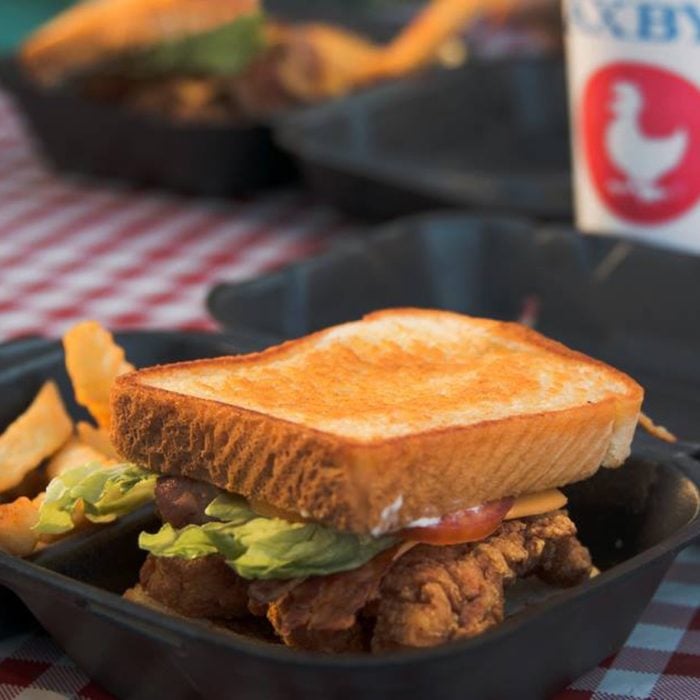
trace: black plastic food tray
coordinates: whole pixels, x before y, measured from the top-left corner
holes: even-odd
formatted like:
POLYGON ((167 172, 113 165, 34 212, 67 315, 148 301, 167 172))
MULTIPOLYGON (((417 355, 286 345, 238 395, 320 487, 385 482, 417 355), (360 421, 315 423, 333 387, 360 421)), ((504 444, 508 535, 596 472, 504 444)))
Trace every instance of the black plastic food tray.
POLYGON ((297 158, 307 183, 324 198, 353 214, 371 218, 387 218, 446 205, 527 214, 549 219, 571 219, 571 196, 567 104, 562 59, 542 58, 472 63, 453 71, 437 71, 366 91, 335 102, 289 116, 275 128, 279 144, 297 158))
MULTIPOLYGON (((215 197, 245 194, 264 188, 284 184, 296 179, 298 174, 292 159, 277 146, 272 136, 273 122, 286 117, 282 114, 261 120, 257 123, 223 124, 171 121, 161 117, 142 114, 116 104, 90 100, 70 88, 44 89, 24 75, 17 60, 10 56, 0 59, 0 82, 15 98, 31 128, 33 136, 50 163, 60 171, 116 180, 138 185, 156 187, 187 194, 215 197)), ((289 21, 322 21, 340 25, 377 40, 386 40, 392 37, 415 11, 414 5, 400 10, 368 2, 357 8, 346 2, 278 0, 268 0, 264 5, 270 15, 289 21)))
POLYGON ((29 562, 0 555, 0 581, 16 592, 46 629, 91 677, 120 698, 207 698, 336 700, 352 698, 438 700, 465 698, 546 698, 621 646, 678 551, 700 533, 698 488, 682 472, 692 473, 698 465, 684 456, 641 451, 620 470, 605 471, 589 482, 569 489, 571 512, 597 563, 607 571, 583 585, 561 592, 506 619, 502 625, 480 637, 436 648, 381 656, 360 655, 332 656, 297 651, 156 612, 124 600, 118 594, 135 582, 144 555, 135 544, 140 530, 157 528, 154 516, 145 509, 97 532, 57 544, 29 562))
POLYGON ((700 441, 700 256, 684 255, 616 239, 580 235, 565 226, 539 225, 520 219, 484 218, 461 213, 443 213, 412 217, 378 228, 374 236, 365 236, 339 246, 328 253, 248 282, 220 285, 209 295, 209 311, 227 328, 246 328, 278 338, 294 337, 386 307, 405 306, 436 307, 507 320, 535 314, 537 330, 628 371, 644 385, 646 392, 645 411, 688 441, 700 441))
POLYGON ((0 61, 0 82, 14 97, 44 155, 57 170, 166 189, 187 194, 206 196, 223 196, 245 194, 258 189, 287 182, 295 176, 294 163, 273 143, 271 126, 265 123, 215 124, 176 121, 140 113, 115 104, 91 100, 68 88, 44 88, 27 77, 13 57, 0 61))
MULTIPOLYGON (((698 464, 679 450, 640 442, 632 459, 620 470, 604 470, 591 481, 569 489, 571 512, 603 575, 581 586, 561 592, 508 618, 504 624, 480 637, 434 649, 381 656, 327 656, 300 652, 152 611, 122 599, 120 593, 135 582, 144 555, 135 544, 139 530, 157 527, 151 508, 145 508, 112 525, 62 541, 27 561, 0 554, 0 582, 18 595, 39 621, 90 677, 121 698, 206 698, 342 700, 347 698, 430 699, 518 697, 523 700, 546 697, 617 649, 624 641, 677 552, 700 533, 698 514, 698 464)), ((25 406, 46 377, 56 378, 66 399, 71 396, 59 345, 30 339, 0 348, 0 389, 6 398, 0 410, 0 427, 10 422, 25 406)), ((135 365, 250 350, 269 341, 270 337, 242 331, 234 337, 166 333, 126 334, 118 337, 135 365)), ((71 400, 68 405, 75 418, 83 415, 71 400)), ((4 598, 3 609, 15 604, 14 599, 4 598)))

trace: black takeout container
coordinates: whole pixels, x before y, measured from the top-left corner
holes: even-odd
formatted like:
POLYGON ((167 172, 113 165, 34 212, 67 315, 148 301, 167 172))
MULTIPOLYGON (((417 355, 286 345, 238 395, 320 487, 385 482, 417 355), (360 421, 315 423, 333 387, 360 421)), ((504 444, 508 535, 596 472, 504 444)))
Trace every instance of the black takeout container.
MULTIPOLYGON (((278 116, 236 123, 217 124, 179 121, 137 112, 119 104, 92 100, 68 88, 46 89, 32 81, 23 71, 16 56, 0 57, 0 82, 15 98, 31 128, 35 140, 50 163, 59 171, 122 181, 138 185, 157 187, 185 194, 216 197, 242 194, 296 180, 297 171, 292 160, 277 146, 272 137, 273 122, 278 116)), ((357 7, 356 3, 322 0, 266 0, 263 5, 270 16, 291 22, 325 22, 342 26, 376 40, 389 40, 416 11, 416 4, 400 8, 378 6, 370 0, 357 7)))
MULTIPOLYGON (((137 547, 137 532, 158 526, 149 506, 99 530, 82 533, 51 546, 28 561, 0 554, 0 582, 20 597, 36 618, 90 677, 121 698, 206 698, 340 700, 355 698, 438 700, 516 697, 523 700, 547 697, 617 649, 623 643, 679 549, 700 535, 698 480, 698 464, 679 450, 641 441, 629 463, 619 470, 604 470, 589 482, 569 488, 571 513, 604 574, 578 587, 560 592, 509 617, 503 624, 478 638, 431 649, 380 656, 330 656, 299 652, 151 610, 122 599, 120 594, 135 582, 144 554, 137 547)), ((0 410, 0 427, 10 422, 27 405, 45 378, 55 377, 74 417, 85 415, 73 404, 59 344, 28 340, 9 346, 6 363, 0 348, 0 389, 6 398, 0 410), (16 353, 23 342, 33 346, 25 357, 16 353)), ((173 333, 131 333, 118 335, 131 361, 140 367, 159 362, 250 350, 269 341, 270 337, 242 331, 234 337, 173 333)))
MULTIPOLYGON (((255 121, 216 124, 174 120, 135 111, 117 103, 92 100, 69 88, 46 89, 24 73, 17 57, 0 58, 0 84, 14 96, 30 127, 35 140, 50 163, 59 171, 122 181, 138 185, 156 187, 186 194, 216 197, 243 194, 296 180, 298 172, 291 158, 276 145, 272 135, 273 123, 286 115, 275 115, 255 121)), ((324 22, 341 26, 378 41, 386 41, 393 37, 415 13, 418 6, 382 7, 371 1, 360 4, 325 0, 265 0, 264 7, 271 17, 290 22, 324 22)))
POLYGON ((0 84, 12 94, 28 124, 36 142, 51 165, 60 171, 125 182, 141 186, 157 187, 185 194, 214 197, 244 194, 266 187, 286 183, 295 177, 294 163, 273 143, 270 123, 202 123, 171 120, 141 113, 113 103, 92 100, 67 87, 44 88, 25 75, 16 58, 5 58, 0 63, 0 84))
POLYGON ((434 307, 511 321, 537 313, 535 327, 545 334, 630 372, 646 389, 645 412, 686 440, 700 443, 700 258, 609 237, 583 236, 563 225, 540 225, 520 219, 488 218, 450 212, 407 218, 375 229, 375 234, 344 243, 325 254, 247 282, 219 285, 209 294, 209 311, 226 329, 246 328, 280 338, 292 338, 387 307, 406 306, 434 307))
POLYGON ((434 71, 358 93, 347 98, 291 115, 276 126, 276 137, 281 146, 298 159, 306 183, 324 198, 352 214, 370 218, 387 218, 441 206, 455 206, 527 214, 549 219, 572 217, 567 104, 563 64, 560 58, 533 58, 487 62, 469 62, 460 69, 434 71))

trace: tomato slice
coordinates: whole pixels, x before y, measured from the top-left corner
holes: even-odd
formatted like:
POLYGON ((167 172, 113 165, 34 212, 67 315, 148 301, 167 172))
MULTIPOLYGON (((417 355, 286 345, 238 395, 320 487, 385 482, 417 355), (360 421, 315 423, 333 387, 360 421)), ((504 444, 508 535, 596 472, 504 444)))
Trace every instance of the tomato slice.
POLYGON ((417 542, 438 545, 449 545, 482 540, 491 534, 498 528, 513 504, 514 498, 506 498, 452 513, 446 516, 437 524, 425 527, 419 527, 407 528, 400 533, 403 538, 417 542))

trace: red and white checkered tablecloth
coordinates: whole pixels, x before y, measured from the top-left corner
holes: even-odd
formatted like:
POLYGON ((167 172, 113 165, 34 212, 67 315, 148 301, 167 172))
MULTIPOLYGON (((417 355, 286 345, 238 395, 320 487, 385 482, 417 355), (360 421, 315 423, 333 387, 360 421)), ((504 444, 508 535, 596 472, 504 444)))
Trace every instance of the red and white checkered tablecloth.
POLYGON ((241 279, 317 251, 347 232, 338 215, 310 201, 309 196, 297 191, 282 191, 258 198, 232 201, 197 200, 121 187, 94 186, 75 178, 61 179, 51 174, 34 154, 8 99, 0 95, 0 340, 30 333, 59 335, 77 318, 94 318, 111 327, 212 328, 203 303, 207 291, 216 281, 241 279))
MULTIPOLYGON (((338 216, 298 192, 281 192, 250 199, 225 202, 185 199, 166 194, 94 185, 52 175, 35 155, 9 100, 0 94, 0 341, 26 334, 58 335, 78 319, 95 318, 110 327, 212 328, 203 303, 207 291, 216 281, 241 279, 317 251, 351 232, 338 216)), ((700 546, 682 553, 623 649, 556 696, 556 700, 622 700, 627 699, 700 700, 700 546)), ((0 699, 107 698, 46 636, 31 631, 4 639, 0 629, 0 699)))

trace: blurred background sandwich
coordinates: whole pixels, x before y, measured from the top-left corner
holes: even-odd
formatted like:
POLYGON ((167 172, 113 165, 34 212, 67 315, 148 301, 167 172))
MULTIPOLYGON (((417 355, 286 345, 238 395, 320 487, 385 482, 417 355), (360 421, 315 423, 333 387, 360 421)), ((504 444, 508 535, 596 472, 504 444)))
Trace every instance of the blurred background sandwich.
POLYGON ((457 66, 466 61, 465 28, 484 16, 498 22, 514 14, 521 18, 538 14, 538 2, 521 4, 512 0, 431 0, 389 43, 380 43, 347 28, 318 21, 290 22, 270 12, 257 0, 91 0, 73 6, 37 30, 21 47, 21 62, 34 79, 48 86, 72 84, 92 97, 125 103, 140 109, 181 118, 226 119, 265 115, 297 105, 313 103, 345 94, 355 89, 413 73, 433 64, 457 66))

